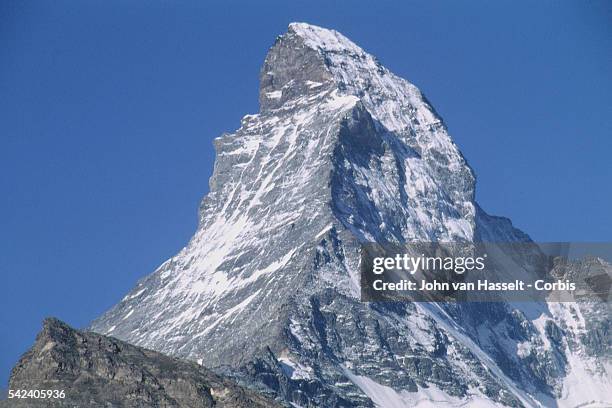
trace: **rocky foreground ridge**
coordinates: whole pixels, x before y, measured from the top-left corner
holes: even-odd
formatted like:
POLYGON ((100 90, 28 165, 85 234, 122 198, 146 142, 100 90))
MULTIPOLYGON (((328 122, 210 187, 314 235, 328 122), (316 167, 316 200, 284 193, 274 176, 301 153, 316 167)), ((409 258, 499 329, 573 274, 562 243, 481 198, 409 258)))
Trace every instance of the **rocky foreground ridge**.
POLYGON ((44 321, 44 325, 33 346, 19 361, 12 371, 9 386, 10 390, 65 390, 65 399, 13 399, 0 402, 2 408, 16 407, 125 408, 205 408, 213 407, 236 408, 257 408, 280 407, 277 403, 212 372, 196 363, 169 357, 156 352, 131 345, 116 339, 89 332, 75 330, 57 319, 49 318, 44 321))

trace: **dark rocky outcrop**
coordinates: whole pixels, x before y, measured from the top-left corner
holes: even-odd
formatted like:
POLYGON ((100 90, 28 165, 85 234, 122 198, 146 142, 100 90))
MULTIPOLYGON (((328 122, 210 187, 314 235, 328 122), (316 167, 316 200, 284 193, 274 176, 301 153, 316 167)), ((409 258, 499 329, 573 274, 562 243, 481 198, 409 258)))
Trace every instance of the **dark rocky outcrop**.
POLYGON ((240 386, 230 380, 220 376, 195 363, 169 357, 153 351, 131 345, 116 339, 90 332, 79 331, 54 318, 46 319, 33 347, 25 353, 14 368, 10 377, 9 390, 65 390, 65 399, 13 399, 0 402, 0 407, 66 407, 151 408, 155 407, 174 408, 226 407, 230 408, 262 408, 280 406, 272 400, 240 386))

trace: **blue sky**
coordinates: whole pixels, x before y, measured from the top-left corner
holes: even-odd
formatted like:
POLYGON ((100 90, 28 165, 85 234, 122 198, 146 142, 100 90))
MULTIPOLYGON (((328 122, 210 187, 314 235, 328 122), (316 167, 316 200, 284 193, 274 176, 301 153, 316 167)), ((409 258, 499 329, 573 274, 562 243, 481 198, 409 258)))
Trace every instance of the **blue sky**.
POLYGON ((258 71, 267 50, 290 21, 305 21, 339 30, 379 58, 388 68, 419 86, 445 120, 453 137, 477 173, 477 200, 490 213, 507 216, 535 239, 543 241, 611 241, 612 166, 610 156, 612 149, 612 3, 604 1, 574 2, 395 2, 315 1, 302 2, 100 1, 60 1, 4 1, 0 3, 0 212, 2 221, 0 225, 0 386, 6 383, 10 367, 31 344, 44 316, 54 315, 80 328, 118 301, 142 277, 182 247, 195 229, 197 207, 206 190, 213 163, 212 139, 223 132, 235 130, 244 114, 257 112, 258 71))

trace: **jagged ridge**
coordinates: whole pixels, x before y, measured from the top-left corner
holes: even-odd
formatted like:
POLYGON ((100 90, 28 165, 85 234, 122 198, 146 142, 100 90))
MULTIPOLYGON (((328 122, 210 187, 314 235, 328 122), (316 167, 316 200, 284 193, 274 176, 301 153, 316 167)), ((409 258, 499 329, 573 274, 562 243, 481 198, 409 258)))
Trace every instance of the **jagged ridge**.
POLYGON ((136 347, 115 339, 94 333, 77 331, 57 319, 50 318, 45 321, 33 347, 23 356, 14 368, 10 380, 9 388, 13 390, 64 390, 65 398, 49 399, 12 399, 4 403, 6 407, 103 407, 129 408, 178 407, 200 408, 215 407, 240 408, 264 408, 281 406, 272 400, 245 389, 195 363, 171 358, 152 351, 136 347))

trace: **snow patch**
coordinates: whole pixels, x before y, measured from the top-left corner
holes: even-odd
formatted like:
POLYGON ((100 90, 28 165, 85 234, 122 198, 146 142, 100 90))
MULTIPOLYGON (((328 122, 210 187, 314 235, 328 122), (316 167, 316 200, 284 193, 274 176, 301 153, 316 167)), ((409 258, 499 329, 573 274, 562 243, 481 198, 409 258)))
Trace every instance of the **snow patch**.
POLYGON ((282 90, 278 90, 277 91, 267 92, 265 96, 271 99, 280 99, 282 96, 282 90))
POLYGON ((281 365, 281 367, 287 376, 288 375, 291 379, 312 379, 314 370, 310 367, 304 366, 298 362, 294 361, 287 355, 284 355, 278 358, 278 360, 281 365))
POLYGON ((431 385, 427 388, 419 387, 418 392, 410 392, 406 390, 397 391, 390 387, 380 384, 369 377, 356 375, 352 373, 349 369, 344 368, 345 375, 358 387, 366 394, 377 407, 386 408, 413 408, 460 407, 501 408, 503 405, 498 404, 488 399, 481 394, 473 391, 467 397, 463 398, 454 397, 441 390, 434 385, 431 385))

